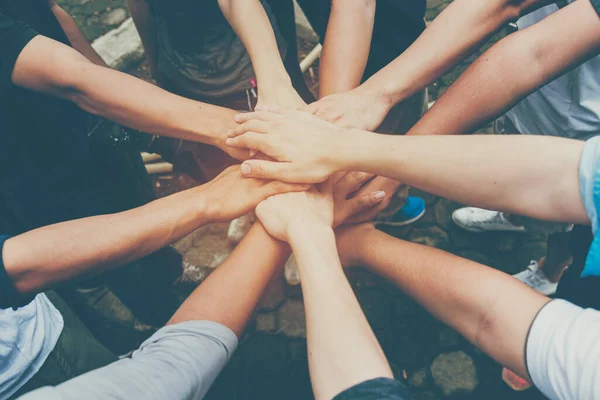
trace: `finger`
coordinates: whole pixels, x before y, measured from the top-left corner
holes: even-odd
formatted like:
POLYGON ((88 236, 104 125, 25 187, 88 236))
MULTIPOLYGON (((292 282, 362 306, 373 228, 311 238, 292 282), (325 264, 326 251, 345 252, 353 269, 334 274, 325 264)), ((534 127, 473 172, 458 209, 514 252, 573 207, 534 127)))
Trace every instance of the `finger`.
POLYGON ((374 174, 367 173, 363 172, 353 171, 347 173, 341 177, 335 186, 334 189, 336 193, 339 193, 340 197, 346 198, 357 191, 366 183, 373 178, 374 174))
POLYGON ((280 194, 292 192, 296 192, 305 191, 309 190, 312 186, 311 184, 291 183, 280 181, 271 181, 266 184, 261 188, 263 196, 263 199, 267 199, 273 196, 280 194))
POLYGON ((241 166, 241 171, 243 176, 264 179, 273 179, 295 183, 317 183, 309 177, 303 177, 301 171, 298 171, 298 167, 291 163, 256 160, 247 160, 241 166))
POLYGON ((270 121, 283 118, 280 114, 270 111, 254 111, 256 112, 243 113, 237 114, 234 118, 237 123, 244 123, 250 120, 270 121))
POLYGON ((359 222, 363 222, 376 216, 379 212, 378 205, 386 198, 386 193, 382 191, 368 193, 359 195, 350 200, 345 211, 346 215, 346 221, 339 221, 340 224, 345 222, 346 223, 350 222, 354 223, 359 222), (375 214, 370 218, 366 215, 367 211, 370 217, 370 213, 372 212, 375 214))
POLYGON ((267 135, 262 134, 254 132, 248 132, 243 135, 233 138, 229 138, 224 142, 227 146, 235 148, 244 148, 252 150, 257 150, 263 152, 266 147, 266 142, 268 139, 267 135))
POLYGON ((235 137, 243 134, 250 131, 260 133, 267 133, 269 127, 267 122, 258 120, 251 120, 241 124, 237 125, 236 127, 228 131, 227 134, 228 137, 235 137))

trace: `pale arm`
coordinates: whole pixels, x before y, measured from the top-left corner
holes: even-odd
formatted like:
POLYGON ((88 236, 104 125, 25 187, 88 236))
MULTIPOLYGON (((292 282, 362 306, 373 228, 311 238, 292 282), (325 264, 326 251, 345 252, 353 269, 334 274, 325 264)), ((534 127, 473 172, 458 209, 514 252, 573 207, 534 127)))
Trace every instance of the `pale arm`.
POLYGON ((190 100, 177 96, 129 75, 95 65, 70 47, 42 36, 37 36, 29 42, 19 55, 12 74, 12 80, 14 84, 33 90, 58 96, 72 101, 85 110, 104 117, 126 126, 146 132, 206 143, 225 148, 223 142, 226 131, 235 125, 233 119, 235 111, 190 100))
POLYGON ((5 242, 2 256, 5 267, 16 289, 23 293, 35 293, 77 277, 100 273, 140 258, 165 246, 182 237, 207 222, 209 218, 202 205, 202 188, 196 188, 158 200, 136 209, 116 214, 91 217, 43 227, 9 239, 5 242))
POLYGON ((534 9, 550 3, 550 0, 458 0, 453 2, 432 22, 421 36, 399 57, 363 84, 365 90, 376 95, 385 97, 390 105, 396 104, 423 89, 475 49, 482 41, 505 24, 534 9))
POLYGON ((505 38, 491 48, 472 64, 468 69, 444 94, 433 107, 411 130, 408 134, 452 134, 470 132, 482 123, 503 113, 528 94, 572 68, 597 54, 600 50, 600 19, 588 0, 578 0, 534 25, 505 38))
POLYGON ((154 16, 150 6, 146 0, 128 0, 129 9, 136 27, 141 38, 144 49, 153 77, 157 76, 158 70, 158 44, 154 16))
POLYGON ((539 219, 590 224, 581 199, 579 181, 579 164, 584 142, 552 137, 528 136, 491 136, 487 135, 459 136, 408 137, 392 138, 369 133, 369 144, 364 149, 369 148, 372 154, 360 151, 364 156, 357 164, 362 165, 357 169, 394 178, 414 187, 467 204, 490 209, 506 211, 539 219))
POLYGON ((289 239, 297 261, 302 282, 302 289, 306 313, 308 357, 311 380, 316 399, 330 399, 345 390, 367 380, 384 377, 393 378, 391 370, 383 352, 363 313, 361 308, 343 272, 337 253, 333 231, 329 227, 304 224, 300 223, 291 228, 289 239))
POLYGON ((360 86, 344 94, 335 94, 324 98, 310 105, 310 111, 320 117, 344 127, 357 128, 373 131, 377 129, 392 107, 426 87, 472 51, 485 39, 504 24, 528 11, 549 3, 551 0, 455 0, 437 17, 411 46, 392 62, 370 78, 360 86))
POLYGON ((470 205, 520 214, 543 220, 589 223, 580 195, 579 168, 584 142, 554 137, 525 135, 421 136, 388 136, 357 130, 349 130, 335 126, 307 113, 298 111, 283 114, 259 113, 240 115, 235 118, 241 123, 230 135, 227 144, 262 152, 280 162, 260 160, 247 160, 241 167, 246 176, 280 179, 295 182, 321 182, 337 171, 362 171, 391 178, 426 191, 470 205))
POLYGON ((521 376, 528 377, 525 365, 525 345, 529 328, 538 312, 549 300, 510 276, 499 271, 430 247, 399 240, 373 228, 358 227, 338 234, 338 244, 341 250, 354 249, 355 261, 389 280, 422 305, 435 316, 458 331, 467 339, 501 364, 511 369, 521 376))
POLYGON ((333 0, 319 68, 319 93, 321 97, 336 93, 346 92, 360 85, 369 55, 375 16, 376 0, 362 0, 349 2, 345 0, 333 0))
POLYGON ((74 49, 82 54, 93 63, 103 67, 107 67, 106 63, 92 47, 87 39, 83 34, 74 20, 71 16, 52 0, 50 0, 50 6, 52 11, 62 28, 74 49))
POLYGON ((92 217, 47 226, 9 239, 5 242, 2 252, 2 261, 13 286, 19 293, 34 293, 81 275, 98 273, 144 256, 163 247, 208 222, 229 221, 252 210, 259 202, 275 194, 307 189, 307 185, 290 185, 278 182, 242 178, 238 165, 227 169, 209 183, 153 202, 138 208, 116 214, 92 217))
POLYGON ((243 43, 250 57, 256 76, 259 93, 257 107, 261 107, 285 109, 294 109, 302 107, 304 103, 293 87, 282 60, 272 25, 264 8, 259 0, 219 0, 219 5, 224 15, 243 43))

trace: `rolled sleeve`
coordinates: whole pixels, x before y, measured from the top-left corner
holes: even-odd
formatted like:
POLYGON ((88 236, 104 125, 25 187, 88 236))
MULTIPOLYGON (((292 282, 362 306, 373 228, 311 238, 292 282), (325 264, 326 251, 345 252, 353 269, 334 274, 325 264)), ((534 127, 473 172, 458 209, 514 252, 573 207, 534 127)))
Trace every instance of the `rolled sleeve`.
POLYGON ((14 66, 19 55, 23 49, 37 34, 34 30, 24 23, 13 19, 0 13, 0 91, 11 85, 14 66))
POLYGON ((118 361, 110 365, 83 375, 53 388, 48 387, 40 389, 21 398, 26 400, 82 399, 124 399, 141 398, 150 400, 173 399, 202 399, 237 347, 238 341, 236 335, 228 328, 212 321, 189 321, 182 323, 168 326, 161 329, 141 345, 140 349, 134 352, 130 358, 118 361))
POLYGON ((538 314, 533 323, 527 340, 526 357, 528 370, 533 382, 544 395, 551 399, 567 399, 592 400, 600 398, 600 365, 598 361, 600 357, 600 312, 590 309, 583 309, 563 300, 554 300, 546 305, 538 314))

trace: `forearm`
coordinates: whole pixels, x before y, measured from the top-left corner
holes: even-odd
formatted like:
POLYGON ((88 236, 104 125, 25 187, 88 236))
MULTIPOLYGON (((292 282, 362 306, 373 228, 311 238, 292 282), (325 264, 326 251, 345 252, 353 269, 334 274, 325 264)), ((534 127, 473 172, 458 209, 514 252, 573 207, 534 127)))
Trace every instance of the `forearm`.
POLYGON ((105 271, 139 258, 162 248, 209 221, 202 205, 202 188, 199 187, 164 198, 135 209, 115 214, 91 217, 52 225, 34 230, 7 240, 4 245, 2 257, 7 272, 17 290, 22 293, 35 293, 75 278, 105 271))
POLYGON ((51 0, 51 8, 53 13, 61 26, 73 48, 85 56, 88 60, 97 65, 107 67, 107 65, 97 52, 92 47, 86 37, 85 37, 72 17, 58 5, 51 0))
POLYGON ((528 94, 594 55, 600 50, 600 20, 588 0, 576 1, 531 27, 508 36, 494 46, 473 63, 469 68, 444 94, 433 107, 411 130, 408 134, 451 134, 469 132, 488 120, 502 114, 528 94))
POLYGON ((471 136, 447 136, 399 137, 379 135, 370 133, 356 134, 348 143, 340 143, 341 148, 348 147, 346 161, 340 165, 340 170, 360 170, 392 178, 431 193, 449 198, 462 203, 490 209, 501 210, 545 220, 590 223, 581 200, 579 184, 579 164, 584 142, 559 138, 524 135, 506 136, 475 135, 471 136))
POLYGON ((144 50, 153 74, 156 74, 158 63, 158 44, 154 16, 150 7, 146 0, 128 0, 129 9, 143 44, 144 50))
POLYGON ((362 250, 362 264, 376 273, 388 279, 421 304, 432 314, 458 331, 466 338, 500 363, 522 376, 527 377, 524 357, 526 340, 529 328, 537 313, 549 299, 537 293, 510 276, 496 270, 433 248, 396 239, 382 232, 373 229, 357 244, 362 250))
POLYGON ((342 0, 336 0, 332 2, 332 7, 319 68, 319 93, 321 97, 336 93, 346 92, 360 85, 369 55, 375 16, 376 0, 364 0, 349 2, 342 0))
POLYGON ((251 59, 257 79, 259 88, 268 84, 272 81, 291 83, 282 61, 273 29, 267 14, 259 0, 219 0, 219 5, 223 13, 245 46, 251 59))
POLYGON ((207 320, 217 322, 229 327, 239 338, 243 332, 245 327, 264 291, 271 279, 290 254, 289 246, 272 238, 264 229, 260 223, 256 223, 229 257, 192 293, 170 320, 169 325, 190 320, 207 320))
POLYGON ((363 89, 386 99, 391 107, 423 89, 465 57, 490 35, 509 21, 515 19, 525 11, 549 3, 549 0, 458 0, 453 2, 431 23, 420 37, 399 57, 363 84, 363 89))
POLYGON ((381 377, 392 377, 392 373, 381 349, 342 270, 336 250, 333 232, 329 227, 319 228, 301 226, 293 229, 290 240, 298 265, 301 278, 306 315, 308 350, 310 374, 316 399, 329 399, 346 389, 365 380, 381 377))
POLYGON ((216 145, 223 148, 223 140, 226 132, 235 126, 233 119, 236 113, 231 110, 194 101, 175 95, 127 74, 94 65, 74 50, 68 47, 39 35, 31 41, 20 54, 13 73, 13 81, 16 85, 68 99, 74 102, 87 111, 141 131, 216 145))

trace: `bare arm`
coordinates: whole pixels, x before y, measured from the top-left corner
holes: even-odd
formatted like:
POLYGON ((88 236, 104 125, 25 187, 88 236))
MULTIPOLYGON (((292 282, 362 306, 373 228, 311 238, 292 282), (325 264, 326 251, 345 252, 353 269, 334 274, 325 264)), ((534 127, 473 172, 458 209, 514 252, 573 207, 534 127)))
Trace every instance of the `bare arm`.
POLYGON ((259 0, 219 0, 219 5, 223 13, 242 41, 248 52, 256 75, 259 93, 257 107, 288 109, 294 109, 302 107, 304 103, 293 87, 281 58, 273 28, 266 12, 259 0))
POLYGON ((530 27, 506 37, 481 56, 469 68, 444 94, 433 107, 411 130, 408 134, 450 134, 470 132, 482 123, 501 114, 509 109, 521 99, 546 83, 597 54, 600 50, 600 19, 588 0, 579 0, 569 5, 530 27))
POLYGON ((477 47, 482 41, 509 21, 517 18, 526 12, 551 2, 551 0, 457 0, 449 5, 427 28, 423 34, 399 57, 360 86, 344 96, 326 98, 314 104, 311 110, 321 117, 346 127, 353 127, 374 131, 393 106, 421 90, 448 70, 477 47))
POLYGON ((82 54, 93 63, 103 67, 107 67, 107 65, 99 55, 92 47, 87 39, 83 34, 74 20, 71 16, 52 0, 49 0, 51 9, 74 49, 82 54))
POLYGON ((511 212, 545 220, 590 223, 581 199, 579 181, 579 164, 584 142, 559 138, 524 135, 508 136, 475 135, 471 136, 412 136, 396 137, 340 128, 305 112, 296 111, 283 114, 259 113, 239 115, 236 120, 242 123, 231 134, 228 144, 262 152, 280 162, 249 160, 242 165, 242 170, 248 176, 280 179, 301 182, 319 182, 339 171, 363 171, 395 179, 426 191, 472 205, 511 212))
POLYGON ((258 217, 269 233, 279 239, 289 242, 296 258, 301 278, 306 315, 309 367, 314 394, 317 399, 330 399, 346 389, 367 380, 382 377, 392 378, 392 373, 381 348, 366 319, 342 270, 335 244, 335 239, 332 228, 334 210, 331 183, 327 182, 316 189, 293 196, 274 196, 259 204, 256 211, 258 217))
POLYGON ((332 0, 332 6, 319 68, 319 84, 320 98, 335 93, 346 92, 360 85, 369 55, 375 16, 376 0, 364 0, 348 2, 347 0, 332 0))
POLYGON ((525 365, 525 346, 529 328, 538 312, 549 300, 508 275, 496 270, 433 248, 400 240, 368 226, 346 228, 337 234, 339 251, 353 251, 353 261, 388 279, 421 304, 435 316, 452 327, 494 359, 524 377, 528 377, 525 365))
POLYGON ((153 202, 139 208, 117 214, 86 218, 43 227, 7 240, 2 251, 2 257, 5 268, 16 290, 22 293, 34 293, 79 276, 103 271, 149 254, 182 237, 205 223, 231 220, 253 209, 259 202, 272 195, 290 190, 300 190, 306 187, 291 186, 277 182, 250 180, 240 177, 239 167, 230 167, 210 183, 153 202))
POLYGON ((85 110, 112 120, 126 126, 146 132, 206 143, 225 148, 223 142, 226 131, 235 125, 233 118, 235 111, 190 100, 177 96, 129 75, 95 65, 72 48, 42 36, 37 36, 29 42, 19 55, 12 74, 12 80, 14 84, 33 90, 55 95, 72 101, 85 110))
POLYGON ((232 253, 186 300, 167 324, 174 324, 190 320, 208 320, 220 323, 230 328, 239 338, 270 280, 290 255, 290 250, 288 245, 273 238, 266 232, 260 223, 256 223, 232 253))
POLYGON ((154 16, 150 6, 146 0, 128 0, 129 9, 136 27, 141 38, 145 53, 148 60, 153 77, 156 77, 158 72, 158 44, 154 16))

